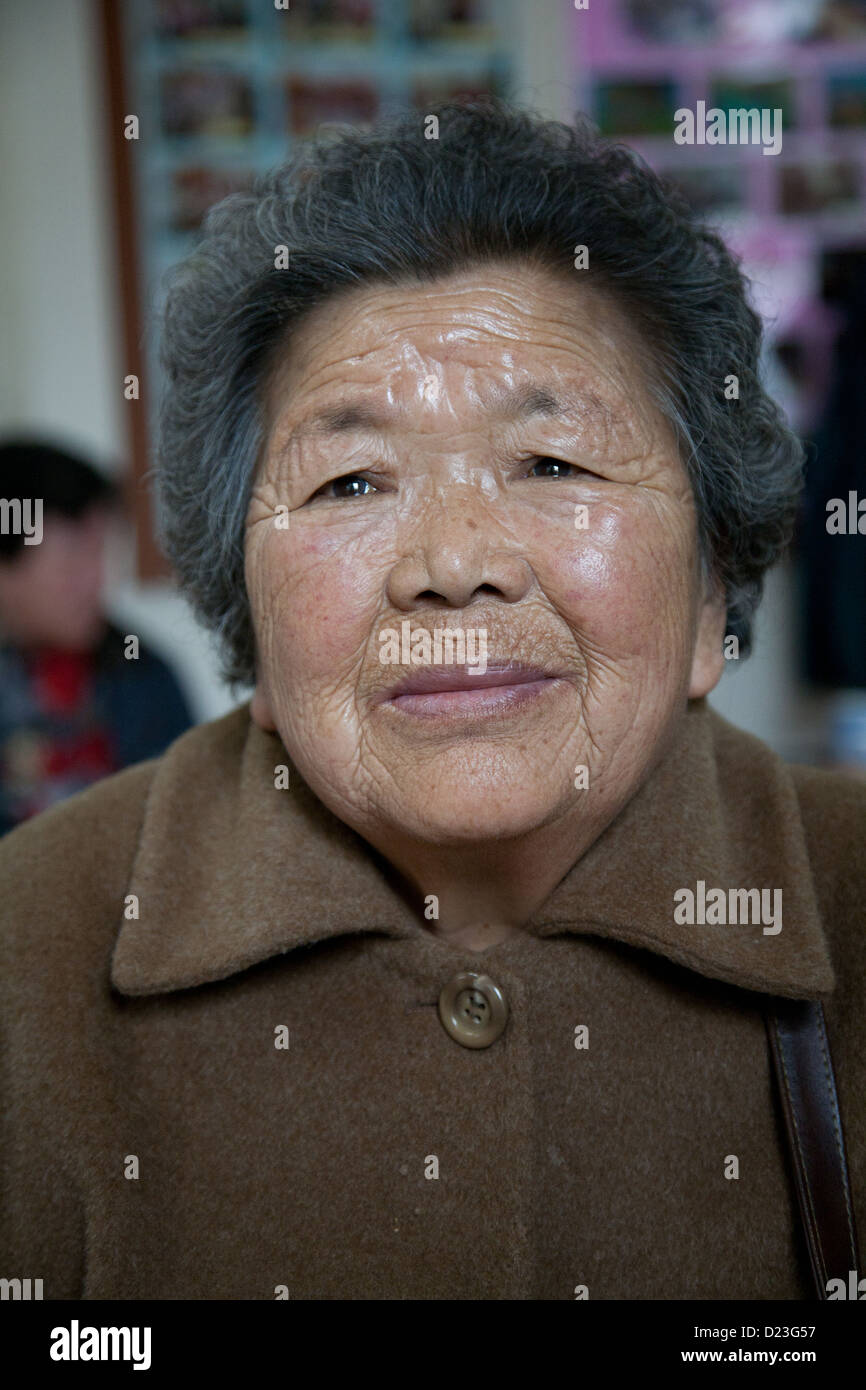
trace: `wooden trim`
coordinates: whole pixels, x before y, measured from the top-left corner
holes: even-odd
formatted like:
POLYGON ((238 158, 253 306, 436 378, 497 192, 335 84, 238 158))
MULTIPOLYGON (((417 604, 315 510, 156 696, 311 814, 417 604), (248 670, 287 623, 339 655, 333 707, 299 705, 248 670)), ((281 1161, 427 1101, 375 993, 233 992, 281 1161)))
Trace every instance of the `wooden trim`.
POLYGON ((139 580, 153 580, 169 575, 169 567, 155 540, 153 500, 144 476, 149 466, 148 377, 143 341, 140 287, 141 265, 132 163, 136 145, 123 137, 123 120, 130 111, 122 29, 121 0, 99 0, 103 55, 103 88, 107 149, 113 194, 116 278, 121 316, 122 361, 118 365, 116 390, 122 394, 124 377, 135 373, 140 383, 139 401, 122 400, 127 426, 129 467, 125 484, 127 500, 134 521, 136 544, 136 570, 139 580))

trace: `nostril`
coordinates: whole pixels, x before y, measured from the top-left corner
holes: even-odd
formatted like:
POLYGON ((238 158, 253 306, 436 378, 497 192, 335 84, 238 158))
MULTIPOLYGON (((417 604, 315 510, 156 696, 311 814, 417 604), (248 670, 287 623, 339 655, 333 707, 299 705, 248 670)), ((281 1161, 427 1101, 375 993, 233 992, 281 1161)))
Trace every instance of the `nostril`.
MULTIPOLYGON (((450 609, 454 607, 454 603, 442 594, 436 591, 428 589, 416 595, 415 600, 416 604, 426 603, 432 608, 439 608, 450 609)), ((485 583, 478 586, 473 592, 472 597, 481 594, 491 594, 502 598, 502 590, 494 584, 485 583)))

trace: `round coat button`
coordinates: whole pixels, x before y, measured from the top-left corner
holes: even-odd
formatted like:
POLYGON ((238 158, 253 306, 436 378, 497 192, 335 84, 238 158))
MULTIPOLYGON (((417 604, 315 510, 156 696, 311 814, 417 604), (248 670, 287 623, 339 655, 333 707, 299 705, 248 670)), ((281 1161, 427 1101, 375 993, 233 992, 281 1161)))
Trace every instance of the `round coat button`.
POLYGON ((487 975, 469 971, 458 973, 442 990, 438 1004, 440 1018, 446 1030, 455 1041, 468 1048, 484 1048, 490 1046, 503 1033, 508 1017, 508 1007, 504 994, 487 975))

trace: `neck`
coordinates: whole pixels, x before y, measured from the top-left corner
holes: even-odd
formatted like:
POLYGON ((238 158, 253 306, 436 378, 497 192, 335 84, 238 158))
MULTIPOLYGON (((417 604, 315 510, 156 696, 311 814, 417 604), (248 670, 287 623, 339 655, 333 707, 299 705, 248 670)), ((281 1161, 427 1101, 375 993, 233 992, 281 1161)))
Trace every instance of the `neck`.
POLYGON ((651 758, 636 776, 627 776, 621 768, 596 783, 591 797, 579 800, 526 833, 470 842, 436 843, 407 835, 391 825, 355 827, 402 876, 415 898, 420 920, 438 937, 472 950, 483 950, 521 931, 538 913, 557 886, 607 828, 680 739, 687 735, 687 723, 674 718, 654 747, 651 758))
POLYGON ((583 814, 578 821, 573 813, 519 836, 471 844, 443 845, 394 836, 392 827, 380 836, 365 831, 366 837, 409 884, 425 926, 434 934, 456 945, 480 951, 522 931, 568 872, 605 827, 583 814))

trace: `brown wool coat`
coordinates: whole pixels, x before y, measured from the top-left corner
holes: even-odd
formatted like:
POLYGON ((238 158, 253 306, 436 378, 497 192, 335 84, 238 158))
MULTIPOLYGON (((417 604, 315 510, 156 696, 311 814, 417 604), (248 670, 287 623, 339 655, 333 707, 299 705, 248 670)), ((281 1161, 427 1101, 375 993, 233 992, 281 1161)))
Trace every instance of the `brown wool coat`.
POLYGON ((812 1297, 773 1096, 761 992, 826 1000, 860 1231, 866 1233, 866 1100, 863 1004, 866 969, 866 787, 837 775, 788 765, 698 701, 690 706, 674 751, 550 897, 526 932, 481 955, 441 943, 391 885, 387 865, 313 796, 292 767, 290 790, 274 789, 274 766, 288 761, 280 740, 251 724, 248 705, 182 736, 163 757, 126 770, 16 830, 0 844, 1 1021, 3 1030, 0 1276, 43 1279, 45 1298, 273 1299, 280 1285, 295 1299, 573 1299, 580 1284, 592 1299, 800 1299, 812 1297), (760 926, 675 926, 672 894, 702 878, 708 886, 783 888, 783 931, 767 936, 760 926), (503 1035, 486 1049, 466 1049, 444 1031, 437 996, 459 969, 483 970, 504 990, 511 1012, 503 1035), (139 920, 123 920, 126 895, 138 896, 139 920), (289 1027, 289 1049, 274 1047, 278 1026, 289 1027), (587 1025, 589 1048, 574 1047, 577 1026, 587 1025), (739 1178, 725 1178, 727 1156, 738 1156, 739 1178), (138 1157, 138 1178, 124 1176, 130 1155, 138 1157))

